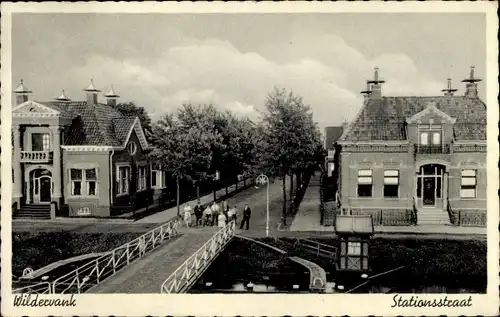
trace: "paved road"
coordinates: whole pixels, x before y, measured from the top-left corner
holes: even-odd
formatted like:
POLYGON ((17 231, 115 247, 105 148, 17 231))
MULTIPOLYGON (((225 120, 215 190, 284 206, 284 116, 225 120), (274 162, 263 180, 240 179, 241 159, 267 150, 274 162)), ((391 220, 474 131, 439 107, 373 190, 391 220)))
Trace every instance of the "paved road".
MULTIPOLYGON (((154 228, 171 219, 171 217, 157 217, 153 215, 157 221, 155 222, 150 219, 147 221, 127 222, 100 221, 81 219, 77 219, 74 221, 17 221, 12 223, 13 232, 30 231, 44 232, 63 231, 68 231, 86 233, 115 232, 146 232, 154 228)), ((242 211, 245 204, 248 204, 252 210, 252 216, 248 233, 265 236, 266 208, 266 192, 265 187, 251 187, 241 192, 226 200, 232 208, 235 204, 238 208, 238 228, 242 217, 242 211)), ((269 192, 270 204, 270 226, 271 232, 276 231, 277 224, 280 219, 282 199, 281 181, 276 180, 276 182, 270 184, 269 192)))

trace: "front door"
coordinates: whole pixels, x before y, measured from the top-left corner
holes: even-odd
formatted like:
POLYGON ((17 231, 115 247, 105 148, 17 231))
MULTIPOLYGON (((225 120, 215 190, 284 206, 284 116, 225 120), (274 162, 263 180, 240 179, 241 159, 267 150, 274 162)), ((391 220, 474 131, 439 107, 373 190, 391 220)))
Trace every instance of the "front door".
POLYGON ((423 205, 426 206, 434 206, 435 204, 435 199, 436 185, 435 180, 437 180, 433 177, 424 177, 423 186, 423 205))
POLYGON ((51 188, 52 188, 51 184, 52 182, 50 177, 42 177, 39 179, 40 183, 40 202, 51 202, 51 188))

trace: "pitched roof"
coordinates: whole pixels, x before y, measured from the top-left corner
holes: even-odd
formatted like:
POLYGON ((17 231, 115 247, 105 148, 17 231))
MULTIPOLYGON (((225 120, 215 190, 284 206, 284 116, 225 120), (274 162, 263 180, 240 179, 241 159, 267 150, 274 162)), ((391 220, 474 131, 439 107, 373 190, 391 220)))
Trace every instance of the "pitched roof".
POLYGON ((131 130, 136 117, 125 117, 115 109, 105 104, 90 105, 83 101, 51 101, 49 102, 41 102, 41 104, 52 108, 73 119, 69 132, 65 135, 65 145, 81 145, 104 146, 123 146, 127 136, 126 133, 131 130))
POLYGON ((383 97, 380 99, 367 99, 362 109, 345 134, 341 137, 340 141, 391 141, 406 140, 406 119, 425 109, 429 102, 434 102, 439 110, 456 119, 454 127, 454 135, 456 140, 486 140, 486 123, 487 117, 486 110, 486 106, 479 98, 471 98, 463 96, 439 96, 435 97, 383 97))
POLYGON ((342 135, 343 131, 343 127, 341 126, 333 126, 331 127, 326 127, 325 130, 325 145, 326 149, 330 149, 333 147, 333 143, 337 142, 342 135))

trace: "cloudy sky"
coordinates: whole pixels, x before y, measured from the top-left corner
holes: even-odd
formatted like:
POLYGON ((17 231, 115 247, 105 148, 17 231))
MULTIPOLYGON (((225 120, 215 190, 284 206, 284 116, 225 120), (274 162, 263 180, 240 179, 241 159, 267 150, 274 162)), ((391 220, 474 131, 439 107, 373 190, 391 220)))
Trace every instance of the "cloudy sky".
MULTIPOLYGON (((200 103, 212 103, 241 115, 256 118, 263 107, 267 93, 275 87, 291 89, 313 108, 315 119, 321 127, 340 124, 344 119, 352 119, 363 104, 359 91, 365 88, 365 80, 373 77, 373 67, 378 66, 382 77, 387 81, 383 88, 384 95, 440 95, 449 76, 461 95, 465 87, 460 81, 469 75, 469 65, 475 65, 477 76, 485 78, 485 15, 477 14, 344 14, 134 14, 13 14, 13 36, 12 67, 14 88, 22 78, 36 100, 49 100, 60 95, 62 88, 71 100, 85 100, 83 89, 87 86, 91 77, 104 94, 112 83, 123 101, 133 101, 144 107, 154 116, 173 111, 185 102, 200 103)), ((483 83, 480 89, 481 98, 485 96, 483 83)))

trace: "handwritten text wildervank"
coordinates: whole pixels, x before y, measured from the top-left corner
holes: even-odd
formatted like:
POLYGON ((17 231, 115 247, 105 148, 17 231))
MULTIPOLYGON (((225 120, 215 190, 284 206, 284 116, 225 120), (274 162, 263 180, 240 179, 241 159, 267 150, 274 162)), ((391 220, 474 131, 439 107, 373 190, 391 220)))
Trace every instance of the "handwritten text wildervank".
POLYGON ((39 294, 23 294, 19 295, 14 295, 14 306, 40 307, 76 307, 76 301, 74 298, 74 293, 67 298, 39 298, 39 294))

